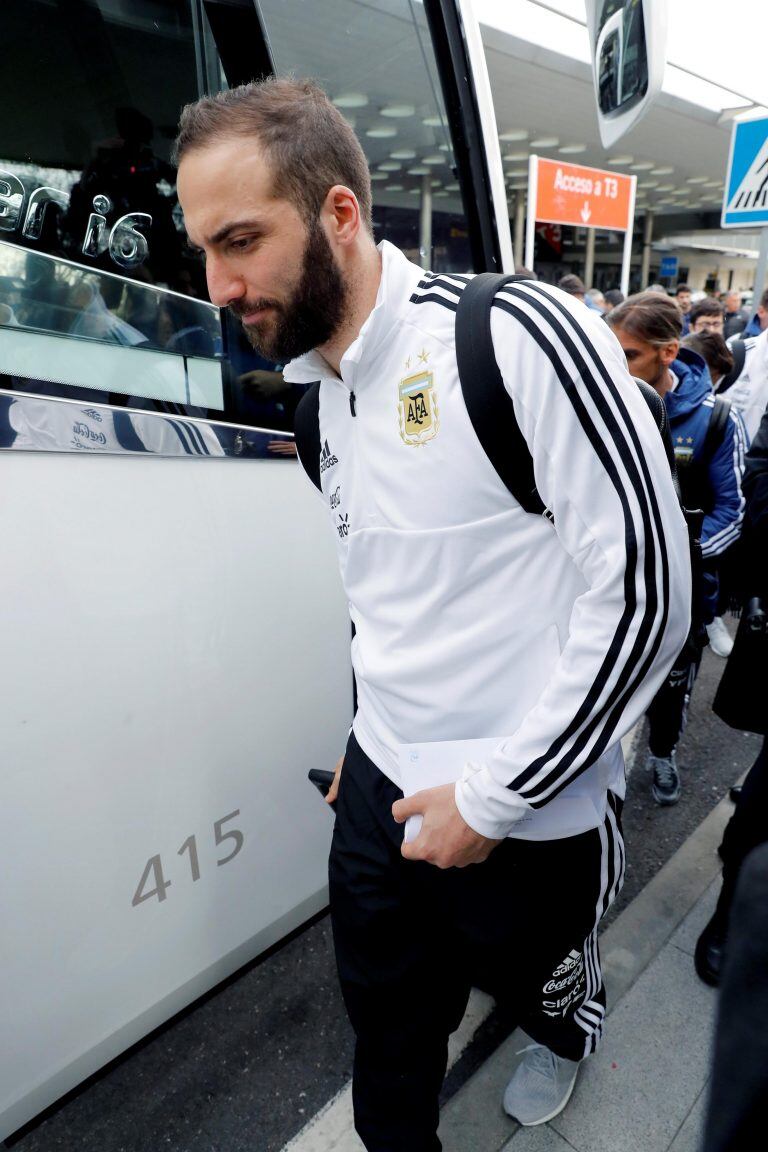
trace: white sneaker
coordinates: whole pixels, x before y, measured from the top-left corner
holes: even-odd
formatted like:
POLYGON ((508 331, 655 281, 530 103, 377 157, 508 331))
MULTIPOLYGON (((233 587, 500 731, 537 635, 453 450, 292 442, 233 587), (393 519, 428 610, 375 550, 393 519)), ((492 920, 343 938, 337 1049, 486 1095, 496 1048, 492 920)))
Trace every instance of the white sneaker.
POLYGON ((734 642, 728 630, 722 617, 716 617, 710 624, 706 625, 706 629, 711 650, 716 655, 723 658, 727 658, 731 652, 734 642))
POLYGON ((534 1043, 521 1051, 523 1058, 506 1088, 503 1099, 503 1107, 507 1114, 524 1126, 539 1125, 552 1119, 564 1109, 570 1098, 581 1063, 559 1057, 545 1046, 534 1043))

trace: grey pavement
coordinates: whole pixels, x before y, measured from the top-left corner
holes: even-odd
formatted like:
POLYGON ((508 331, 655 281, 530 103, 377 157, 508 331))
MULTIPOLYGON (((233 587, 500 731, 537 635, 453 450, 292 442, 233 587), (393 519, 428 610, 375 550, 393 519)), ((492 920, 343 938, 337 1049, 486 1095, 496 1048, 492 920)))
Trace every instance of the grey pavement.
POLYGON ((608 999, 608 1015, 603 1043, 597 1054, 584 1063, 569 1106, 549 1124, 524 1129, 504 1115, 500 1103, 504 1087, 515 1067, 516 1053, 530 1041, 520 1030, 512 1034, 449 1102, 443 1111, 440 1132, 445 1152, 465 1152, 470 1148, 488 1152, 699 1152, 706 1109, 717 994, 698 979, 693 968, 693 952, 698 935, 712 913, 719 888, 720 868, 716 850, 733 806, 723 800, 602 936, 600 945, 608 999))

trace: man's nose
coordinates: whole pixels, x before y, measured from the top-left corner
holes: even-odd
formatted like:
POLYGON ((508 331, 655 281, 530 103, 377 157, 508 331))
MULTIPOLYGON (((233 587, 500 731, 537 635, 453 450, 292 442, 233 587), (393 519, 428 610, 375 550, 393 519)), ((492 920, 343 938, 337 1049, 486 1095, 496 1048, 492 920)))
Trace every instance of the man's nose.
POLYGON ((206 261, 206 276, 209 294, 211 302, 219 307, 224 307, 241 298, 245 295, 245 287, 241 277, 232 274, 227 268, 226 263, 211 254, 206 261))

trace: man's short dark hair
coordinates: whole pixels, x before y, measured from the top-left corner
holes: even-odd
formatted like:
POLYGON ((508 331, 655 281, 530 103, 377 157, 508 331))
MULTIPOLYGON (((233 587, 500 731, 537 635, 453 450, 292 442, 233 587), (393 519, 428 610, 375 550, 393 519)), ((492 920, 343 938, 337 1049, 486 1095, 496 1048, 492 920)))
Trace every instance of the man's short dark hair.
POLYGON ((683 292, 691 293, 691 287, 686 283, 679 283, 675 289, 675 296, 679 295, 683 292))
POLYGON ((576 274, 566 274, 558 281, 557 286, 563 291, 572 295, 586 295, 586 288, 584 283, 576 274))
POLYGON ((692 329, 696 321, 702 316, 717 316, 724 317, 725 311, 724 305, 719 301, 711 297, 705 297, 692 306, 689 317, 689 322, 692 329))
POLYGON ((372 201, 369 169, 363 150, 351 127, 317 84, 305 79, 268 78, 205 97, 183 108, 174 149, 174 160, 178 164, 186 153, 229 139, 255 139, 263 151, 272 172, 274 198, 285 198, 294 205, 308 224, 316 220, 329 189, 336 184, 347 186, 356 195, 365 227, 372 235, 372 201))
POLYGON ((618 288, 607 289, 604 295, 605 300, 612 308, 622 303, 625 299, 624 293, 618 288))
POLYGON ((682 331, 682 319, 679 308, 671 297, 654 292, 647 291, 629 297, 621 304, 611 310, 605 318, 612 328, 620 328, 640 339, 654 346, 661 347, 680 339, 682 331))

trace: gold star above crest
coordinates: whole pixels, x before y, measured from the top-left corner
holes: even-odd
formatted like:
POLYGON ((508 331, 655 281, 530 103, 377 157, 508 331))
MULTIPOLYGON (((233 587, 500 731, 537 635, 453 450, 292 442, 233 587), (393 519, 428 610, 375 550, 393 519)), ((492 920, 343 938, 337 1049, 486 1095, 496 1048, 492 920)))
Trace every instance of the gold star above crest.
POLYGON ((689 436, 689 437, 686 438, 686 443, 691 444, 689 443, 693 443, 693 438, 689 436))
POLYGON ((405 364, 405 370, 409 370, 411 366, 411 359, 413 359, 409 356, 406 361, 405 364))
POLYGON ((678 436, 676 439, 676 441, 678 444, 682 444, 683 442, 683 438, 682 436, 678 436))
POLYGON ((427 363, 429 354, 423 349, 418 355, 419 361, 423 363, 427 363))

